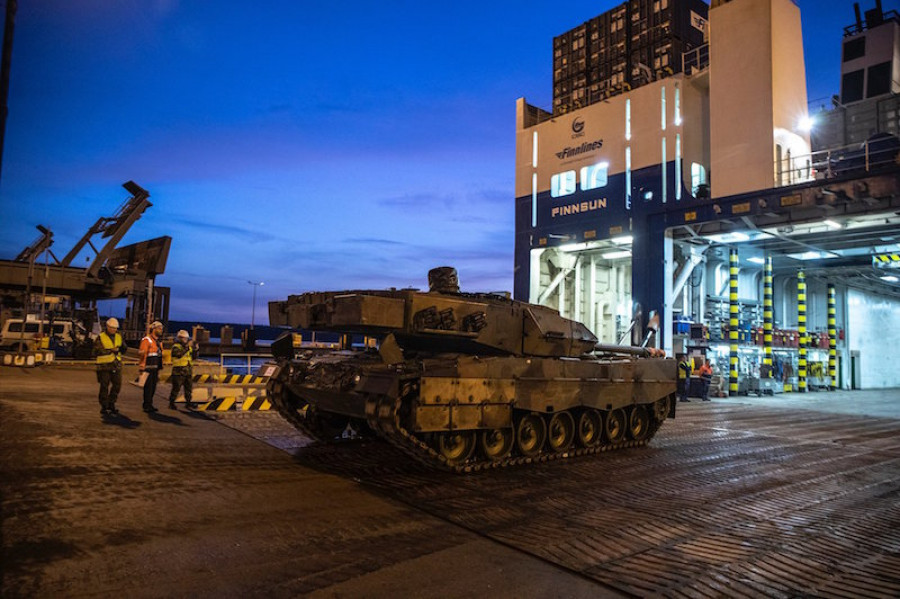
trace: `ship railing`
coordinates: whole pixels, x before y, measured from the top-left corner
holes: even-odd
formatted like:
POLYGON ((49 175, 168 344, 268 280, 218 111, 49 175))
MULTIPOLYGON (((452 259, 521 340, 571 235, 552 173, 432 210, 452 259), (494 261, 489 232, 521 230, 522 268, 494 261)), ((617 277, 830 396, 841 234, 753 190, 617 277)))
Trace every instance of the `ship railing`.
POLYGON ((709 52, 709 44, 707 43, 690 50, 682 54, 682 71, 687 77, 703 71, 708 68, 710 59, 709 52))
POLYGON ((862 144, 853 144, 820 150, 807 154, 792 156, 788 151, 781 160, 774 160, 775 187, 787 186, 812 181, 872 172, 900 164, 900 139, 891 135, 877 135, 862 144))

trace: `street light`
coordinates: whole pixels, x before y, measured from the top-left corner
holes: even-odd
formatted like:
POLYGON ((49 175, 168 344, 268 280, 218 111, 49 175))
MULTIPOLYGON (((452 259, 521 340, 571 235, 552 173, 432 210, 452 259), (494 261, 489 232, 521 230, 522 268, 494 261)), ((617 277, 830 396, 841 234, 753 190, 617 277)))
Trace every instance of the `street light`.
POLYGON ((264 282, 260 281, 260 282, 249 281, 248 279, 247 283, 253 286, 253 298, 251 320, 251 330, 254 329, 255 319, 255 304, 257 288, 263 286, 264 282))

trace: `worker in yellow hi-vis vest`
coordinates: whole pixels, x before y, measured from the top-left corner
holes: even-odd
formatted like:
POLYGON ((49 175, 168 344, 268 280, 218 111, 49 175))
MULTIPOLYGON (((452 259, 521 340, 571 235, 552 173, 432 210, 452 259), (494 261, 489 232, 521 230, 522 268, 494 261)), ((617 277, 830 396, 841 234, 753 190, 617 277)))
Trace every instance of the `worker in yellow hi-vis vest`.
POLYGON ((116 318, 109 318, 106 322, 105 331, 99 335, 94 344, 94 353, 96 357, 97 371, 97 379, 100 385, 98 400, 101 407, 100 412, 101 416, 116 415, 118 411, 115 404, 121 388, 122 376, 122 357, 127 349, 122 336, 118 333, 119 323, 116 318))
POLYGON ((172 358, 171 391, 169 397, 169 409, 176 409, 175 402, 180 389, 183 388, 187 409, 193 409, 192 400, 192 363, 195 356, 195 349, 189 338, 189 333, 185 330, 179 330, 171 351, 172 358))

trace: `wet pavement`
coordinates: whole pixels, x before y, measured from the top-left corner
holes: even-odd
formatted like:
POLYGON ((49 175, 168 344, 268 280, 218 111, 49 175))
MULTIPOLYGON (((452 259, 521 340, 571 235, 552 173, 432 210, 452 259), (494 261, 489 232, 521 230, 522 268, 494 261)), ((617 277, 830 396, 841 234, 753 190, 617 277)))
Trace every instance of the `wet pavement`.
POLYGON ((139 389, 127 386, 119 407, 131 417, 113 425, 100 422, 91 372, 0 369, 0 465, 3 567, 0 596, 153 596, 480 597, 725 596, 748 597, 900 597, 900 390, 779 395, 679 404, 678 418, 667 422, 647 448, 462 476, 433 471, 410 462, 385 443, 368 441, 331 446, 312 444, 274 413, 227 413, 217 422, 200 415, 164 410, 154 418, 139 412, 139 389))

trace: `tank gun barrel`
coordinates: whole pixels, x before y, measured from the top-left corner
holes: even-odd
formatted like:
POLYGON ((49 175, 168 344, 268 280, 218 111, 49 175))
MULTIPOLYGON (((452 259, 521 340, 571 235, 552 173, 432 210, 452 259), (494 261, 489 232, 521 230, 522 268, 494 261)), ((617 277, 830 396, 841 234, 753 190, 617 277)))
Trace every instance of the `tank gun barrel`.
POLYGON ((593 347, 595 352, 629 355, 641 357, 661 357, 665 355, 662 350, 658 350, 652 348, 607 344, 597 344, 593 347))

